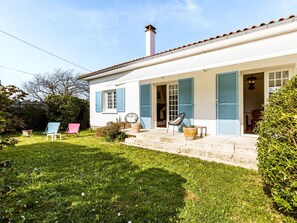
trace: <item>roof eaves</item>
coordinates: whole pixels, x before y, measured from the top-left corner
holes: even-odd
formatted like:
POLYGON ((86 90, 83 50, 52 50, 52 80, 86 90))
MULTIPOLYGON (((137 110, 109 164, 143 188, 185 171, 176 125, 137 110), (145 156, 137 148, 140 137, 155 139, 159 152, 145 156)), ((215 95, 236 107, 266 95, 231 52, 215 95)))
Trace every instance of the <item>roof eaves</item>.
POLYGON ((163 51, 150 56, 143 57, 128 61, 108 67, 89 73, 80 75, 79 78, 80 79, 86 78, 91 76, 100 74, 116 69, 125 67, 130 65, 149 60, 174 53, 178 53, 178 52, 196 47, 205 45, 209 44, 226 39, 232 38, 241 35, 246 34, 251 32, 269 28, 270 26, 274 26, 289 22, 294 22, 297 18, 295 15, 292 15, 287 18, 281 18, 277 21, 271 20, 270 22, 266 23, 261 23, 261 24, 257 26, 253 26, 250 28, 245 28, 241 30, 240 29, 234 32, 231 32, 213 37, 184 45, 163 51))

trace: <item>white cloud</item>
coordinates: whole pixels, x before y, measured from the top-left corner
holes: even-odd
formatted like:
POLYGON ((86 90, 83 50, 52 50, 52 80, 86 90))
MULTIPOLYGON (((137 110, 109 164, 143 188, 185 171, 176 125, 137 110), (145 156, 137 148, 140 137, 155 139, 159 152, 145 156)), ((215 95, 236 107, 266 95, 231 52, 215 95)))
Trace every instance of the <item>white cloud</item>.
POLYGON ((164 22, 174 21, 178 19, 180 23, 188 24, 189 23, 203 26, 207 26, 211 23, 202 17, 203 11, 202 9, 196 0, 175 0, 173 1, 158 2, 156 1, 148 1, 142 4, 128 5, 125 1, 120 1, 112 2, 108 8, 104 10, 96 9, 90 10, 68 9, 60 9, 60 11, 46 13, 45 16, 53 20, 59 20, 61 19, 71 21, 75 26, 85 30, 90 29, 90 30, 111 29, 123 27, 122 26, 125 21, 127 26, 129 23, 133 23, 144 22, 145 20, 164 22))
POLYGON ((189 29, 195 27, 196 29, 200 27, 210 27, 212 23, 208 20, 203 18, 203 11, 200 5, 194 0, 175 0, 177 1, 172 1, 164 3, 159 5, 158 8, 154 7, 150 10, 155 11, 155 18, 157 22, 166 23, 177 25, 183 28, 184 29, 188 28, 189 29))
POLYGON ((53 12, 48 12, 44 14, 45 17, 59 23, 61 22, 67 24, 67 26, 72 26, 72 29, 83 32, 84 36, 79 38, 75 37, 69 41, 77 42, 82 41, 86 41, 86 38, 96 39, 97 42, 106 47, 117 47, 119 43, 119 39, 124 31, 129 30, 143 29, 143 26, 149 23, 156 24, 166 24, 179 27, 182 29, 192 29, 207 28, 211 26, 211 22, 203 18, 203 11, 202 9, 196 0, 189 0, 157 1, 150 0, 145 2, 137 2, 134 4, 128 4, 124 1, 114 1, 110 3, 108 8, 102 9, 94 9, 90 10, 82 9, 68 9, 62 8, 53 12))
POLYGON ((280 17, 286 17, 291 15, 294 14, 296 15, 297 13, 297 1, 295 0, 284 0, 280 1, 278 0, 274 0, 268 3, 270 4, 267 4, 267 7, 271 10, 267 10, 270 12, 273 11, 280 17))
POLYGON ((296 11, 297 9, 297 1, 295 0, 283 0, 280 6, 282 9, 289 11, 294 10, 296 11))
POLYGON ((66 28, 77 32, 79 35, 74 34, 69 41, 68 44, 83 42, 87 42, 89 38, 90 39, 94 39, 103 46, 109 46, 117 44, 117 42, 113 40, 113 34, 117 35, 116 29, 117 27, 117 23, 116 21, 117 17, 113 15, 110 11, 96 10, 85 10, 63 9, 59 10, 61 11, 52 12, 48 12, 44 14, 45 17, 57 23, 63 23, 66 28))
POLYGON ((185 0, 186 4, 186 9, 187 7, 188 12, 192 12, 201 11, 201 8, 200 7, 195 1, 191 0, 185 0))

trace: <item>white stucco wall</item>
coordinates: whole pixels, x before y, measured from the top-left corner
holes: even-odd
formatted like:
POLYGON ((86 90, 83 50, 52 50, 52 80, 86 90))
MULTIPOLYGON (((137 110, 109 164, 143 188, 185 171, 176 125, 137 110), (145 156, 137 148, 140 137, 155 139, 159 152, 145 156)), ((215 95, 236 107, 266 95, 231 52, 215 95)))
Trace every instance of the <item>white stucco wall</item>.
MULTIPOLYGON (((152 84, 152 105, 153 122, 152 126, 156 126, 155 108, 154 105, 156 105, 154 98, 155 98, 155 86, 159 84, 164 84, 176 82, 179 79, 194 77, 194 125, 203 125, 207 126, 208 134, 216 135, 216 74, 234 71, 238 71, 239 75, 238 81, 239 89, 238 93, 239 99, 239 117, 241 125, 240 128, 243 134, 244 116, 243 108, 244 104, 243 96, 244 92, 244 87, 243 75, 260 72, 264 72, 264 75, 268 76, 269 71, 288 69, 291 77, 296 74, 297 55, 291 55, 289 56, 256 61, 217 68, 204 71, 200 71, 185 73, 177 75, 156 78, 139 82, 142 84, 152 84)), ((263 85, 267 88, 261 79, 259 85, 263 85)), ((257 89, 257 93, 261 92, 264 94, 263 90, 257 89)))
POLYGON ((137 81, 124 84, 119 86, 115 86, 112 82, 114 78, 105 78, 100 81, 96 80, 90 82, 90 123, 91 127, 105 126, 107 122, 111 121, 115 121, 120 118, 124 120, 125 115, 130 112, 133 112, 139 114, 139 82, 137 81), (125 112, 108 113, 102 112, 96 112, 96 107, 95 109, 96 104, 95 93, 97 91, 104 91, 117 89, 118 88, 125 88, 125 112))

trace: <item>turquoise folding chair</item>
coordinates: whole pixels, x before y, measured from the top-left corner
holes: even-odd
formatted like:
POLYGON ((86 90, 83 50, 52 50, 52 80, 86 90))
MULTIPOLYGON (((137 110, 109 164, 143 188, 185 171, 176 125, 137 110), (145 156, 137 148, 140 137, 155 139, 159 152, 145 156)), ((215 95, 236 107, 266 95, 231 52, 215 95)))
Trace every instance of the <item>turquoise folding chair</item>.
POLYGON ((60 124, 60 122, 49 122, 44 132, 42 133, 45 134, 47 136, 47 140, 48 140, 48 136, 51 136, 53 142, 54 139, 55 141, 56 139, 57 134, 60 138, 61 141, 61 133, 58 133, 59 128, 60 124))

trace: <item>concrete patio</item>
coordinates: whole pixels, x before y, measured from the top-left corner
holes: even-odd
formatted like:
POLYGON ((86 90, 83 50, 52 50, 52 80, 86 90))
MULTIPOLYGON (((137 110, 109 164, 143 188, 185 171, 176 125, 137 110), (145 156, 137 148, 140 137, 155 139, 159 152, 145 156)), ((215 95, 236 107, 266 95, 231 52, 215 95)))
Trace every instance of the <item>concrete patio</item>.
POLYGON ((205 137, 201 138, 197 136, 195 140, 186 140, 183 133, 175 132, 174 136, 170 130, 167 134, 165 129, 147 130, 142 130, 138 133, 134 133, 129 129, 124 131, 131 137, 125 139, 124 144, 155 150, 178 154, 192 157, 196 157, 204 160, 217 162, 252 169, 257 169, 257 154, 256 145, 257 137, 255 136, 234 137, 209 135, 205 137))

